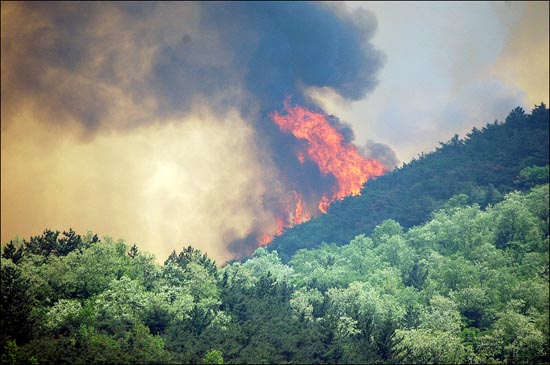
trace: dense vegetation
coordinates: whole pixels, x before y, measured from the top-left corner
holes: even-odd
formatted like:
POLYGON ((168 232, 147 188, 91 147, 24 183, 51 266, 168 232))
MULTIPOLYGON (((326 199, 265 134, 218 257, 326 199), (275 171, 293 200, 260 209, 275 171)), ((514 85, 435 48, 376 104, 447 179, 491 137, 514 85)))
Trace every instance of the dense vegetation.
POLYGON ((386 175, 370 181, 363 188, 361 196, 352 197, 333 203, 328 213, 291 229, 273 240, 270 249, 276 250, 286 263, 297 249, 318 247, 322 242, 345 244, 358 234, 370 234, 377 225, 387 219, 395 219, 406 229, 427 221, 432 211, 442 208, 446 201, 456 194, 468 194, 469 203, 478 203, 482 208, 500 201, 503 195, 514 190, 522 191, 529 188, 529 184, 544 183, 547 178, 543 169, 549 164, 549 111, 543 103, 535 107, 530 115, 518 107, 511 112, 504 123, 495 122, 480 130, 475 128, 462 140, 455 136, 431 153, 420 157, 386 175))
MULTIPOLYGON (((202 252, 189 247, 173 253, 159 266, 151 255, 108 237, 46 230, 43 235, 26 240, 17 239, 3 246, 1 261, 1 346, 3 363, 373 363, 550 363, 549 332, 549 195, 548 174, 548 141, 537 140, 544 127, 528 125, 509 127, 511 116, 505 124, 495 124, 471 135, 466 143, 457 140, 387 176, 391 188, 376 187, 381 197, 401 191, 393 176, 401 176, 421 200, 433 196, 434 209, 419 224, 389 218, 344 243, 322 243, 313 248, 286 251, 284 260, 278 251, 260 247, 251 258, 219 267, 202 252), (442 203, 447 186, 429 188, 425 180, 435 182, 424 170, 441 164, 454 171, 467 172, 469 167, 444 165, 437 156, 463 155, 472 141, 503 141, 486 135, 527 135, 520 129, 537 130, 535 140, 546 144, 546 156, 528 139, 514 157, 520 160, 514 170, 506 163, 500 173, 512 174, 508 185, 488 172, 468 173, 477 177, 471 191, 453 194, 442 203), (420 194, 422 189, 433 189, 432 194, 420 194)), ((357 201, 374 205, 362 196, 344 201, 336 210, 345 211, 357 201)), ((420 215, 415 206, 395 207, 394 216, 399 217, 409 208, 411 216, 420 215)), ((348 218, 366 223, 363 209, 354 215, 347 210, 348 218)), ((521 113, 524 122, 533 119, 521 113)), ((480 157, 477 162, 491 164, 480 157)), ((381 184, 382 177, 372 184, 381 184)))

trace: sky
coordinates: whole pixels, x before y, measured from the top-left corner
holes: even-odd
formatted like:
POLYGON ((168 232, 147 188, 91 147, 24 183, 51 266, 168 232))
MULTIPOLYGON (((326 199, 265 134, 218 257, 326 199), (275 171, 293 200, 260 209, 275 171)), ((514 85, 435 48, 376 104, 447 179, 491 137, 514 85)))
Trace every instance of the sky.
POLYGON ((549 2, 383 2, 246 4, 152 3, 128 4, 38 3, 1 2, 2 78, 1 163, 1 241, 40 234, 45 228, 96 233, 122 239, 156 255, 161 262, 174 250, 190 245, 205 251, 220 263, 243 254, 242 242, 264 230, 275 230, 276 201, 300 182, 312 187, 307 192, 315 196, 321 186, 315 171, 296 178, 300 165, 289 157, 296 144, 270 121, 269 114, 283 108, 283 98, 334 115, 330 122, 367 155, 390 165, 406 162, 454 136, 503 118, 518 105, 530 112, 534 104, 548 103, 549 2))
POLYGON ((378 87, 365 99, 350 102, 327 94, 322 98, 326 109, 353 125, 358 143, 370 139, 390 145, 402 163, 424 152, 432 151, 438 143, 447 141, 456 133, 462 137, 475 126, 480 127, 497 119, 501 122, 514 107, 521 106, 527 111, 543 102, 548 106, 549 94, 549 2, 348 2, 351 8, 369 9, 377 16, 378 28, 372 42, 386 53, 386 62, 382 68, 378 87))

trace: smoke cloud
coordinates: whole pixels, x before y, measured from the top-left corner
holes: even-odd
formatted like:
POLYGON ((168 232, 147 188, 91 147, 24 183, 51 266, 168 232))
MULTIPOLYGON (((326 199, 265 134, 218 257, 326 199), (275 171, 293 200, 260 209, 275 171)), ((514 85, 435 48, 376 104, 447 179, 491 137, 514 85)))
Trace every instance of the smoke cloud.
POLYGON ((288 95, 300 99, 304 87, 329 87, 346 98, 359 99, 377 85, 377 73, 383 62, 383 55, 368 42, 377 27, 373 15, 363 11, 351 14, 345 8, 305 2, 268 3, 249 3, 243 2, 205 3, 129 3, 88 4, 74 3, 6 3, 2 5, 2 54, 2 87, 6 95, 2 97, 2 111, 8 118, 25 103, 30 102, 51 120, 58 122, 69 119, 84 123, 87 128, 137 126, 157 117, 189 112, 198 102, 222 109, 238 106, 242 112, 253 111, 258 107, 271 111, 288 95), (129 116, 116 113, 124 104, 136 111, 129 116))
POLYGON ((508 32, 508 36, 501 54, 491 71, 496 76, 507 82, 517 84, 525 93, 525 103, 529 108, 542 102, 549 103, 550 83, 549 71, 550 57, 550 36, 548 32, 550 25, 549 17, 550 7, 549 2, 506 2, 504 3, 492 3, 493 9, 501 22, 508 32))
MULTIPOLYGON (((281 133, 267 115, 282 106, 284 98, 318 109, 305 90, 324 87, 345 99, 358 100, 374 89, 385 56, 370 43, 377 26, 375 17, 364 9, 352 12, 338 4, 299 2, 70 3, 2 2, 2 97, 2 242, 19 235, 39 234, 43 228, 77 228, 129 239, 162 257, 185 244, 192 244, 221 261, 252 250, 252 242, 264 228, 272 226, 283 196, 298 185, 305 185, 304 198, 311 201, 334 182, 331 176, 322 176, 314 163, 299 164, 294 153, 298 143, 292 136, 281 133)), ((350 140, 354 139, 351 129, 334 118, 330 121, 350 140)))
POLYGON ((359 149, 364 156, 368 156, 377 160, 381 162, 388 170, 392 170, 396 168, 399 162, 395 153, 391 147, 382 143, 369 140, 368 139, 364 146, 359 149))

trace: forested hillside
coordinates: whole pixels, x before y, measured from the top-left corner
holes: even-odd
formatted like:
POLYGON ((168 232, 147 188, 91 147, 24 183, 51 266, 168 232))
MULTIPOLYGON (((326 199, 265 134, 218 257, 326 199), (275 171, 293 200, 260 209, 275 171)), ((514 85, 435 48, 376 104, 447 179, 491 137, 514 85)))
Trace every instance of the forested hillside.
POLYGON ((219 269, 204 255, 190 247, 170 256, 162 266, 154 264, 151 256, 108 238, 101 242, 91 234, 81 237, 71 232, 61 234, 48 231, 41 236, 5 248, 2 258, 2 362, 67 363, 321 363, 401 362, 406 363, 532 363, 549 361, 549 296, 548 185, 540 185, 526 193, 512 192, 503 201, 484 210, 477 205, 466 205, 464 196, 453 199, 427 223, 407 231, 397 222, 389 220, 376 227, 370 238, 361 234, 342 247, 325 244, 316 249, 298 251, 287 264, 282 263, 276 252, 260 248, 244 263, 237 262, 219 269))
POLYGON ((357 235, 363 233, 370 234, 375 227, 386 219, 395 219, 406 229, 425 222, 433 210, 441 208, 449 198, 458 194, 467 194, 469 203, 477 203, 483 207, 500 201, 505 194, 513 190, 524 190, 530 187, 526 182, 527 177, 534 179, 531 183, 544 183, 547 179, 546 167, 549 163, 549 109, 542 103, 528 115, 519 107, 510 113, 505 122, 489 124, 481 130, 475 128, 462 140, 455 135, 449 142, 443 143, 433 152, 418 158, 386 175, 370 181, 362 188, 362 195, 350 197, 333 203, 327 214, 287 230, 283 235, 276 237, 269 246, 269 250, 276 250, 286 263, 297 249, 318 247, 322 242, 344 244, 357 235))
POLYGON ((492 124, 480 131, 474 130, 465 141, 455 139, 429 154, 390 174, 368 183, 362 196, 347 199, 335 205, 328 215, 289 231, 277 240, 281 253, 273 248, 258 248, 251 258, 219 266, 204 253, 190 246, 171 254, 160 266, 152 255, 112 238, 46 230, 41 236, 14 240, 2 246, 1 267, 1 363, 322 363, 550 363, 549 332, 549 257, 548 110, 542 105, 529 116, 516 109, 503 124, 492 124))

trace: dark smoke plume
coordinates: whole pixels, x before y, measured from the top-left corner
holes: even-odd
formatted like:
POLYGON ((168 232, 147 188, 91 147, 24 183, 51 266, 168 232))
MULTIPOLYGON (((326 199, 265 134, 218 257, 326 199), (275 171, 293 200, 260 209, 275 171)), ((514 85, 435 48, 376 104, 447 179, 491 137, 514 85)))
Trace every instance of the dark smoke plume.
MULTIPOLYGON (((198 100, 219 107, 239 105, 244 112, 255 104, 268 113, 279 106, 286 95, 292 95, 296 102, 304 103, 302 91, 306 87, 329 87, 345 98, 359 99, 377 85, 377 74, 383 63, 383 54, 368 43, 376 28, 375 16, 366 12, 349 13, 343 6, 306 2, 106 3, 20 3, 29 24, 21 29, 15 37, 2 38, 3 65, 11 71, 3 73, 2 111, 10 112, 21 96, 31 95, 42 100, 53 109, 59 110, 94 129, 101 125, 115 106, 105 95, 103 87, 119 88, 135 102, 154 96, 156 102, 154 114, 180 113, 190 109, 198 100), (66 87, 60 88, 58 81, 64 81, 66 87)), ((139 117, 121 124, 128 126, 144 123, 139 117)))
MULTIPOLYGON (((276 167, 281 180, 273 184, 273 196, 266 197, 265 207, 276 214, 278 191, 301 190, 306 201, 313 205, 334 181, 331 176, 323 176, 315 164, 307 162, 302 165, 296 159, 296 150, 301 142, 283 132, 269 119, 268 114, 281 108, 285 97, 314 110, 319 109, 306 95, 307 88, 329 88, 346 99, 359 100, 376 87, 378 74, 385 56, 370 43, 377 26, 374 15, 365 11, 351 12, 342 4, 311 2, 186 2, 181 3, 151 2, 130 3, 72 2, 28 2, 10 6, 6 19, 19 17, 25 21, 10 24, 11 36, 2 36, 2 128, 23 105, 34 110, 45 123, 78 122, 85 126, 88 135, 113 130, 124 131, 148 123, 190 113, 199 105, 206 105, 217 112, 236 107, 254 128, 267 168, 276 167), (120 115, 122 109, 132 109, 133 113, 120 115)), ((339 128, 349 142, 354 138, 351 129, 332 117, 331 123, 339 128)), ((244 251, 246 238, 235 245, 235 250, 244 251)), ((262 230, 258 227, 250 236, 251 242, 262 230)))
POLYGON ((399 161, 396 155, 394 150, 388 145, 370 140, 367 140, 366 144, 363 147, 359 148, 360 152, 365 156, 379 160, 382 163, 390 170, 395 169, 399 163, 399 161))

